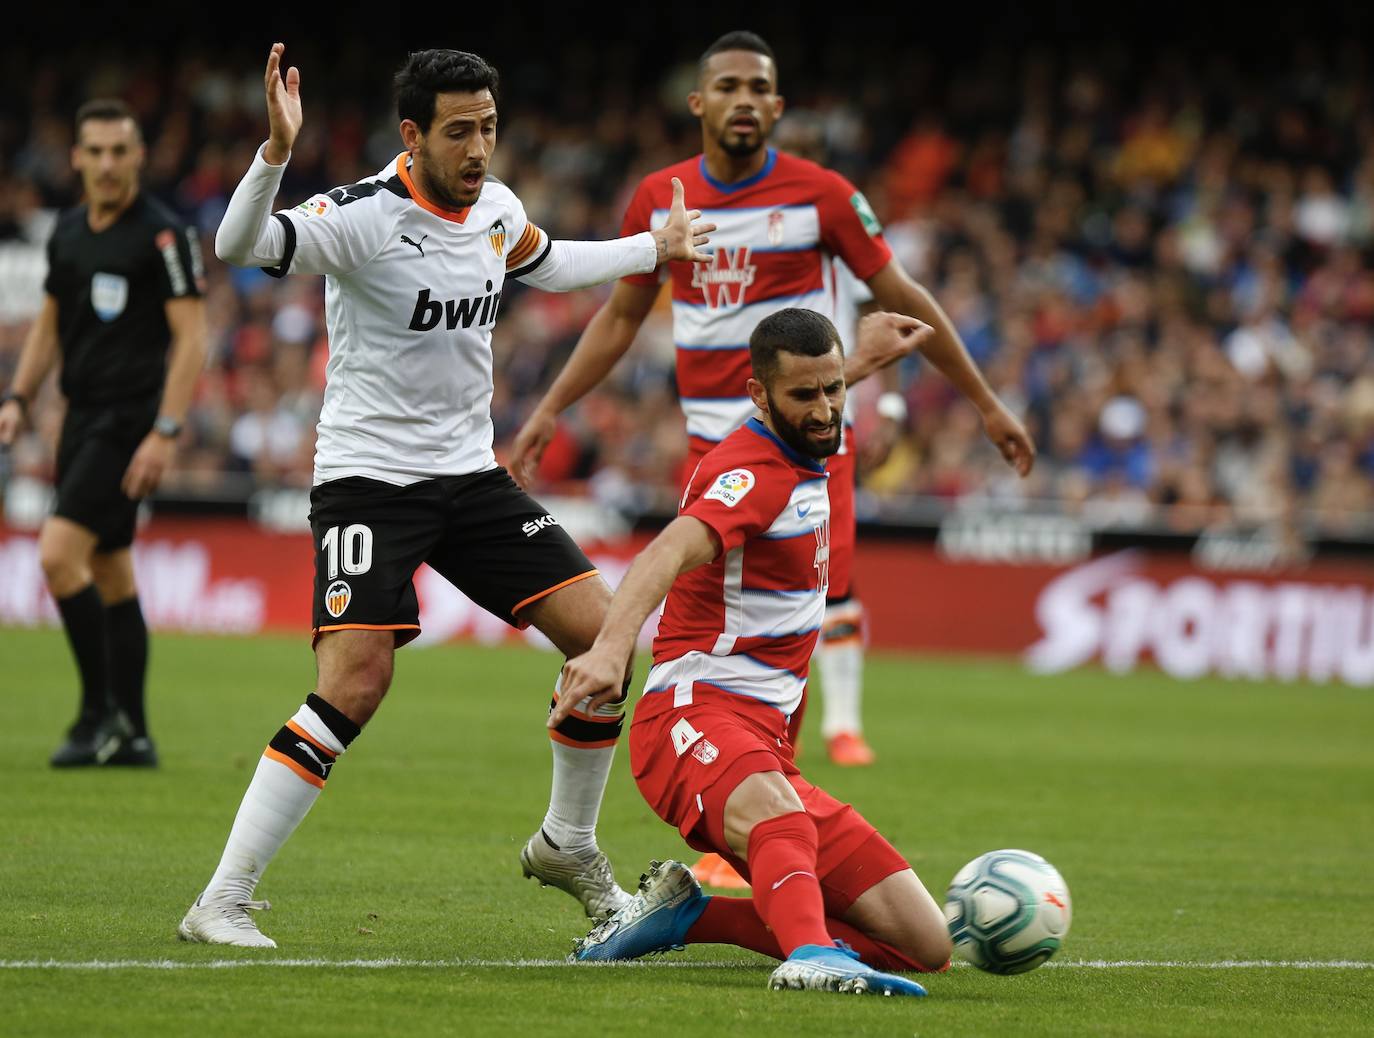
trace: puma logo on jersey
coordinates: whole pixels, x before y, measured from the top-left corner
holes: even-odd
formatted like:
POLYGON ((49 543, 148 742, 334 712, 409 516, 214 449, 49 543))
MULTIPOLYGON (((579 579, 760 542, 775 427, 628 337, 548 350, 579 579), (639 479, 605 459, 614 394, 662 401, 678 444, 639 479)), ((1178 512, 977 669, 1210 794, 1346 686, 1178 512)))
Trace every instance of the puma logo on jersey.
POLYGON ((400 237, 401 242, 415 247, 423 258, 424 252, 422 245, 423 241, 427 239, 428 235, 423 235, 419 242, 413 240, 408 236, 403 233, 400 237))
POLYGON ((411 331, 428 331, 436 329, 442 320, 448 330, 454 330, 460 326, 466 330, 474 325, 483 326, 495 322, 501 299, 501 292, 492 292, 493 284, 489 279, 486 284, 488 295, 447 300, 431 300, 431 289, 425 288, 418 292, 414 310, 408 326, 411 331))
POLYGON ((527 537, 531 537, 543 529, 550 526, 559 525, 557 518, 550 514, 547 514, 537 519, 527 522, 522 525, 522 529, 527 537))

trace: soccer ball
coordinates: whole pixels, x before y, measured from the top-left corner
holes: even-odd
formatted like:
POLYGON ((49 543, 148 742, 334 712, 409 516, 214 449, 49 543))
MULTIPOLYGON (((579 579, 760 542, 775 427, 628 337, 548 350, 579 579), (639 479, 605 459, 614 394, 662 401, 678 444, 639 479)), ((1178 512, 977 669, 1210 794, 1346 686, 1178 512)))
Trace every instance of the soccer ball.
POLYGON ((982 970, 997 974, 1024 973, 1044 963, 1059 949, 1071 923, 1070 891, 1058 871, 1041 856, 1024 850, 1006 849, 988 852, 968 863, 957 873, 948 889, 944 912, 956 952, 982 970))

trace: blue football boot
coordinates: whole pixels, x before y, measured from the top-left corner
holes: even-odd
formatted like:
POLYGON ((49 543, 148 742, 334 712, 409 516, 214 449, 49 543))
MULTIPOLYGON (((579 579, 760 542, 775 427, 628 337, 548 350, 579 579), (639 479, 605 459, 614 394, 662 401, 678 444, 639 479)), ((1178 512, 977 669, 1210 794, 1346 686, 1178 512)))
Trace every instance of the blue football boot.
POLYGON ((626 905, 575 943, 570 961, 598 962, 627 960, 683 948, 687 932, 701 915, 710 900, 686 865, 672 860, 664 862, 652 861, 648 872, 641 877, 638 893, 626 905))

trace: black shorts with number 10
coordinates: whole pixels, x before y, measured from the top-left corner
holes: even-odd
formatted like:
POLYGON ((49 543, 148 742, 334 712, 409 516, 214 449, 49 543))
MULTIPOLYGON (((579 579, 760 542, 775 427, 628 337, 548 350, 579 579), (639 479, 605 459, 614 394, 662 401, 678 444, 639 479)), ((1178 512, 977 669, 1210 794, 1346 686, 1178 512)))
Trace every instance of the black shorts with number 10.
POLYGON ((598 573, 592 563, 551 515, 517 486, 503 467, 474 474, 436 478, 401 487, 362 477, 348 477, 316 485, 311 492, 311 521, 316 553, 313 617, 314 638, 328 631, 352 629, 393 630, 398 647, 419 635, 419 612, 412 575, 425 562, 481 607, 520 629, 529 625, 518 616, 523 608, 562 587, 598 573))

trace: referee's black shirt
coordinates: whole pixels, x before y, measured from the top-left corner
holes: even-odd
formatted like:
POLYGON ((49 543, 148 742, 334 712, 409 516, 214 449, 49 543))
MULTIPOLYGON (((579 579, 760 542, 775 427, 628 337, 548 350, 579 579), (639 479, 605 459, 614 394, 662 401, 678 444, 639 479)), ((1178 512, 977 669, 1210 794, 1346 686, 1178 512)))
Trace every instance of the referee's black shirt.
POLYGON ((59 340, 62 352, 61 390, 74 407, 96 407, 159 398, 165 381, 166 357, 172 334, 163 307, 168 299, 201 296, 204 269, 195 233, 160 203, 140 193, 114 224, 99 232, 90 230, 85 204, 66 212, 60 217, 48 244, 49 270, 44 289, 57 301, 59 340))

